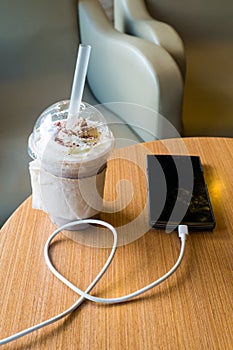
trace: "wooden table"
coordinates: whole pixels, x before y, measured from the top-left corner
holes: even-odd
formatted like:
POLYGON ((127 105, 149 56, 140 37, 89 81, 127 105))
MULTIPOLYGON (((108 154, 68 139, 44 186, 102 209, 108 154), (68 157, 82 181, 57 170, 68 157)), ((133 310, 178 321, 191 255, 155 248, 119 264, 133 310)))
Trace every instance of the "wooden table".
MULTIPOLYGON (((175 232, 169 235, 159 230, 150 229, 147 233, 143 232, 147 226, 147 197, 145 152, 183 154, 188 151, 193 155, 200 155, 204 168, 204 172, 210 195, 217 224, 214 232, 191 233, 187 242, 187 248, 181 265, 175 274, 156 288, 127 303, 107 306, 86 301, 69 317, 3 347, 5 349, 111 349, 232 349, 233 343, 232 301, 233 291, 232 281, 233 205, 233 139, 215 138, 188 138, 181 140, 168 140, 136 145, 116 151, 114 160, 110 160, 107 173, 105 197, 106 201, 112 201, 117 198, 116 205, 120 212, 102 214, 102 218, 107 220, 120 230, 125 227, 121 233, 121 243, 113 261, 107 272, 91 293, 98 296, 112 297, 129 293, 140 288, 161 276, 174 264, 179 253, 180 243, 175 232), (128 180, 121 184, 117 196, 116 185, 120 178, 128 180), (135 194, 130 200, 133 185, 135 194), (129 202, 124 209, 125 200, 129 202)), ((47 215, 40 211, 31 209, 31 197, 16 210, 2 229, 0 236, 0 283, 1 287, 0 298, 1 304, 0 339, 56 315, 71 305, 78 296, 66 287, 51 274, 44 263, 43 248, 46 241, 55 228, 47 215)), ((75 284, 85 289, 102 266, 111 248, 98 248, 96 242, 86 244, 83 237, 77 242, 60 233, 51 249, 51 255, 56 267, 75 284)))

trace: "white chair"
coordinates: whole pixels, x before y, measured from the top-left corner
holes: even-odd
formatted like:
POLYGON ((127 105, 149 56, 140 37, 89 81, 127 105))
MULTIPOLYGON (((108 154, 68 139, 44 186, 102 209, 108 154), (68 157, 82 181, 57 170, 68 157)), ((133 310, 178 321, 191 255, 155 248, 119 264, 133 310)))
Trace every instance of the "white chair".
POLYGON ((157 45, 162 47, 173 57, 179 68, 184 79, 185 77, 186 68, 185 51, 183 41, 174 28, 168 24, 154 19, 148 11, 144 0, 114 0, 114 18, 115 28, 121 32, 133 35, 150 41, 157 45))
MULTIPOLYGON (((178 132, 182 133, 182 118, 183 80, 181 72, 172 56, 166 49, 147 40, 122 33, 115 29, 113 25, 105 13, 99 2, 95 0, 80 0, 78 4, 78 8, 81 42, 92 45, 92 51, 88 73, 88 79, 89 85, 95 96, 101 103, 112 102, 131 103, 139 105, 157 112, 164 117, 175 127, 178 132)), ((120 117, 131 126, 136 125, 135 132, 139 134, 145 142, 151 137, 140 130, 145 129, 150 130, 151 134, 158 138, 164 138, 170 136, 165 128, 158 126, 158 118, 149 113, 145 116, 132 114, 122 115, 120 112, 120 117)), ((119 114, 119 113, 113 106, 112 110, 119 114)))

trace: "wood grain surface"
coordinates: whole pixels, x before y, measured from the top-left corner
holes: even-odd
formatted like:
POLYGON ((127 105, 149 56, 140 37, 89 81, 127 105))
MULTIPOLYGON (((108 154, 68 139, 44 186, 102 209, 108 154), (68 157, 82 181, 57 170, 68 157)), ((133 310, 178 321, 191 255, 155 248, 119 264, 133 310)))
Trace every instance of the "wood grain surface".
MULTIPOLYGON (((105 213, 101 213, 101 218, 113 224, 119 231, 120 243, 113 261, 106 273, 91 293, 96 296, 109 297, 119 296, 137 290, 161 276, 173 266, 179 254, 180 243, 176 233, 167 234, 160 230, 151 229, 148 225, 147 200, 146 163, 145 154, 150 153, 165 154, 185 154, 200 155, 203 165, 205 177, 208 187, 217 224, 213 232, 191 233, 188 239, 185 255, 181 265, 175 274, 156 288, 129 302, 116 305, 104 305, 86 301, 71 315, 55 324, 28 335, 1 348, 22 350, 31 349, 101 349, 111 350, 122 349, 222 349, 232 349, 233 343, 232 299, 233 291, 232 276, 233 258, 232 254, 233 230, 233 139, 215 138, 188 138, 150 142, 137 145, 115 151, 108 165, 105 192, 105 213)), ((79 297, 51 274, 44 261, 43 250, 45 242, 55 228, 47 214, 31 208, 31 198, 28 198, 9 219, 2 229, 0 235, 0 315, 0 339, 45 320, 61 312, 70 306, 79 297)), ((85 289, 96 275, 106 260, 110 251, 111 236, 97 226, 90 232, 65 232, 57 237, 51 247, 51 256, 55 265, 64 275, 81 288, 85 289)))

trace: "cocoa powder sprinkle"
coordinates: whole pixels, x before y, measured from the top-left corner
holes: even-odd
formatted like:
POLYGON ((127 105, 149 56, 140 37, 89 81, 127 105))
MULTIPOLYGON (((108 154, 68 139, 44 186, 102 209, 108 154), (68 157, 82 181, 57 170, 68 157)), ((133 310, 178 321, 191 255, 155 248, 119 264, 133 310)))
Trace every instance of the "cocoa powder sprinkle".
POLYGON ((91 144, 92 146, 96 145, 98 140, 100 136, 100 132, 98 131, 97 127, 93 126, 88 126, 86 119, 82 118, 77 122, 72 130, 67 130, 66 127, 66 121, 59 121, 54 124, 57 129, 57 132, 55 137, 55 141, 60 144, 66 147, 79 147, 79 143, 78 145, 79 140, 87 144, 91 144), (77 138, 77 141, 72 140, 73 137, 77 138))

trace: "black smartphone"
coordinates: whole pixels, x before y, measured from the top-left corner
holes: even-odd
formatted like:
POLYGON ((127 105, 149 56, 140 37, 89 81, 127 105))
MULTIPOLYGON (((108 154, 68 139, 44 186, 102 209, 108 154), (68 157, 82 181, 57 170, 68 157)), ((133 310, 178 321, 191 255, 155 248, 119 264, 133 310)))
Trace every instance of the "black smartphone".
POLYGON ((162 155, 147 155, 148 196, 149 214, 150 225, 156 228, 161 228, 169 230, 176 229, 179 224, 183 224, 188 225, 189 229, 194 230, 213 230, 215 226, 215 221, 208 191, 204 178, 202 164, 199 156, 162 155))

